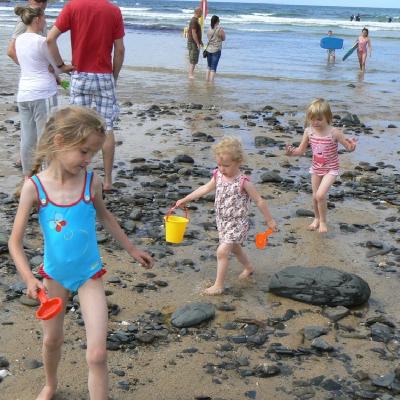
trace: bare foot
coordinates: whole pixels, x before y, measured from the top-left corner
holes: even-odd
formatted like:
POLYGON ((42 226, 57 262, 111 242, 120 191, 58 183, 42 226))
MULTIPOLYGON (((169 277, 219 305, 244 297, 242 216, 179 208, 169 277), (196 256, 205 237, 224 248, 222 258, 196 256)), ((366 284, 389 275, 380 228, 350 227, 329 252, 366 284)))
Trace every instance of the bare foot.
POLYGON ((312 223, 308 226, 308 230, 314 231, 317 230, 320 224, 319 219, 315 218, 312 223))
POLYGON ((320 222, 319 231, 319 233, 327 233, 328 231, 326 223, 320 222))
POLYGON ((239 279, 242 280, 248 279, 252 277, 255 271, 255 269, 251 267, 250 269, 246 268, 245 268, 239 276, 239 279))
POLYGON ((212 286, 206 289, 201 293, 204 295, 214 296, 217 295, 222 295, 224 292, 224 288, 215 287, 215 285, 212 286))
POLYGON ((45 385, 42 390, 38 396, 36 400, 51 400, 55 394, 56 390, 56 387, 52 387, 45 385))
POLYGON ((189 75, 188 78, 190 79, 194 79, 195 78, 194 75, 189 75))

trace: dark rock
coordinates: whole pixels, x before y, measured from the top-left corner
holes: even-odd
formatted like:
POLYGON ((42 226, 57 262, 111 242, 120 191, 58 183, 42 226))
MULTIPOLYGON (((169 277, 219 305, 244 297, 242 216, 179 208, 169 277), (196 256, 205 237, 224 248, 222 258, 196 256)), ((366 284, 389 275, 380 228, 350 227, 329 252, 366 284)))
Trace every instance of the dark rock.
POLYGON ((320 351, 325 352, 330 352, 334 350, 333 346, 328 343, 323 339, 318 337, 312 341, 311 346, 312 347, 320 351))
POLYGON ((152 334, 148 332, 144 332, 146 333, 139 333, 135 335, 136 340, 137 340, 142 343, 148 344, 152 343, 155 339, 155 336, 152 334))
POLYGON ((263 136, 256 136, 255 139, 255 146, 258 147, 264 147, 269 146, 267 147, 272 147, 278 144, 278 142, 274 139, 269 137, 263 136))
POLYGON ((194 163, 194 159, 191 157, 187 155, 179 155, 174 158, 174 163, 188 163, 192 164, 194 163))
POLYGON ((376 323, 370 326, 371 332, 371 336, 372 340, 379 342, 387 343, 392 339, 393 333, 391 328, 384 324, 380 323, 376 323))
POLYGON ((198 349, 194 347, 190 347, 190 348, 183 349, 182 352, 182 353, 193 354, 199 351, 198 350, 198 349))
POLYGON ((338 391, 342 389, 342 385, 331 379, 326 379, 326 380, 322 382, 320 386, 326 390, 329 391, 338 391))
POLYGON ((254 371, 255 375, 262 378, 266 378, 278 375, 281 371, 278 365, 272 365, 264 363, 256 367, 254 371))
POLYGON ((9 362, 4 356, 0 356, 0 368, 8 368, 9 366, 9 362))
POLYGON ((130 385, 131 384, 127 381, 119 381, 117 384, 118 388, 125 391, 129 391, 130 385))
POLYGON ((361 305, 365 303, 369 298, 371 293, 369 286, 364 280, 356 275, 337 270, 329 267, 317 267, 313 268, 301 267, 288 267, 273 275, 269 287, 269 291, 275 294, 307 303, 318 305, 338 306, 339 305, 350 307, 361 305))
POLYGON ((262 183, 269 183, 267 182, 279 183, 283 181, 283 179, 278 173, 270 171, 266 172, 264 172, 260 177, 262 183))
POLYGON ((247 342, 247 337, 244 335, 239 335, 235 336, 230 336, 229 339, 230 340, 234 343, 238 344, 242 344, 247 342))
POLYGON ((222 311, 228 312, 237 310, 236 309, 236 307, 234 305, 226 303, 221 303, 216 305, 217 310, 222 311))
POLYGON ((355 114, 346 113, 341 119, 339 123, 345 126, 359 126, 361 123, 357 115, 355 114))
POLYGON ((300 209, 296 210, 296 216, 301 217, 313 217, 315 216, 314 211, 305 209, 300 209))
POLYGON ((393 373, 388 373, 386 374, 374 377, 371 381, 371 382, 374 386, 388 388, 388 389, 391 388, 395 378, 395 374, 393 373))
POLYGON ((303 332, 304 338, 308 340, 312 340, 320 336, 327 334, 329 331, 330 330, 326 327, 316 326, 306 326, 305 328, 304 326, 303 332))
POLYGON ((213 305, 209 303, 191 303, 177 310, 172 314, 171 320, 171 324, 179 328, 185 327, 189 327, 200 324, 201 322, 209 320, 214 318, 215 314, 215 309, 213 305))

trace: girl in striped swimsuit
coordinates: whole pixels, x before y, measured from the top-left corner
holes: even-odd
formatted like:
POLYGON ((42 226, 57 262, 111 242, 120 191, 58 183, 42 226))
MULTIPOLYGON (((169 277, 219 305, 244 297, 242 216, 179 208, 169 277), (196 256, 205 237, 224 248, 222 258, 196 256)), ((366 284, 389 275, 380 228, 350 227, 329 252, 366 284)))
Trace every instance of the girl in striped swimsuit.
POLYGON ((331 126, 332 120, 332 113, 328 102, 323 99, 316 99, 309 106, 306 113, 306 128, 300 145, 296 148, 290 145, 286 146, 286 155, 293 156, 303 155, 306 151, 309 144, 312 150, 312 164, 310 170, 312 178, 313 204, 315 219, 309 226, 310 230, 319 230, 320 233, 327 233, 327 227, 326 217, 327 211, 327 194, 339 173, 338 143, 342 144, 348 151, 354 151, 356 147, 357 141, 355 138, 347 139, 341 130, 331 126))

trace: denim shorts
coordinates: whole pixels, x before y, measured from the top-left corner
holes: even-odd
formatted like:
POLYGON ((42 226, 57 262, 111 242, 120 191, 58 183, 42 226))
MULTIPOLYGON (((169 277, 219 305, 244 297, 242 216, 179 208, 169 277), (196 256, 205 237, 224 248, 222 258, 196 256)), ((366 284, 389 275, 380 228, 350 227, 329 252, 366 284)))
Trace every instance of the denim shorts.
POLYGON ((207 58, 208 69, 212 71, 216 72, 219 60, 221 56, 221 50, 218 51, 214 53, 208 53, 207 58))

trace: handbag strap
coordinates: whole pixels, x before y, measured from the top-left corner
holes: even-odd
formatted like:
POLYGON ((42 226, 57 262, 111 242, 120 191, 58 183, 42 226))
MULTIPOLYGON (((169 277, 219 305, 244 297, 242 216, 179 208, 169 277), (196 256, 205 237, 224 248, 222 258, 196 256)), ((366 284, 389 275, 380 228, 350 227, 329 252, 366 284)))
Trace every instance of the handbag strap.
POLYGON ((216 32, 220 30, 220 27, 217 28, 219 29, 214 29, 214 31, 205 48, 204 51, 206 51, 209 45, 209 44, 213 38, 216 32))

